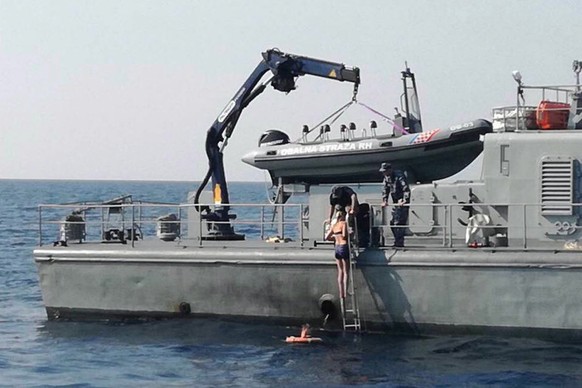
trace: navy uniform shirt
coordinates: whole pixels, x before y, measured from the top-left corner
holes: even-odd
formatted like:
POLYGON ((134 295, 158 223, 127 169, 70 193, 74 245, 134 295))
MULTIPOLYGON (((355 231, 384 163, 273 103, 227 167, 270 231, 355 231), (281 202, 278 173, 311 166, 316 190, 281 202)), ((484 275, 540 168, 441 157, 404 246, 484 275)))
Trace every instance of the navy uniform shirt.
POLYGON ((410 202, 410 189, 404 174, 398 171, 394 171, 391 175, 384 176, 383 185, 383 189, 382 196, 383 202, 388 203, 388 197, 391 193, 393 203, 398 203, 399 199, 404 199, 405 204, 410 202))
POLYGON ((332 206, 339 205, 345 207, 352 204, 351 196, 356 193, 349 187, 345 186, 339 186, 334 189, 330 195, 330 205, 332 206))

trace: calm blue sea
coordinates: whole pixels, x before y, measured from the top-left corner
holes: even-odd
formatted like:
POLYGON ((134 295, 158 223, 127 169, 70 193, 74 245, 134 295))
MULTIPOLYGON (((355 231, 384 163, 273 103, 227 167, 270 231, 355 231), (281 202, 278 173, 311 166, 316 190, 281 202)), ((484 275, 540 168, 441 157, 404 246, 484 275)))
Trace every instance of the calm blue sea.
MULTIPOLYGON (((282 342, 286 336, 299 334, 299 328, 293 327, 247 324, 210 319, 192 319, 128 324, 47 322, 32 255, 37 239, 37 204, 70 202, 84 200, 104 200, 130 193, 141 199, 153 201, 181 202, 195 185, 181 182, 30 181, 0 180, 0 386, 158 387, 175 386, 341 386, 350 385, 408 387, 519 386, 523 387, 582 386, 582 344, 555 343, 538 340, 483 336, 429 336, 416 338, 381 335, 361 335, 318 332, 325 342, 319 345, 289 345, 282 342)), ((267 198, 264 183, 231 183, 232 202, 256 202, 267 198)))

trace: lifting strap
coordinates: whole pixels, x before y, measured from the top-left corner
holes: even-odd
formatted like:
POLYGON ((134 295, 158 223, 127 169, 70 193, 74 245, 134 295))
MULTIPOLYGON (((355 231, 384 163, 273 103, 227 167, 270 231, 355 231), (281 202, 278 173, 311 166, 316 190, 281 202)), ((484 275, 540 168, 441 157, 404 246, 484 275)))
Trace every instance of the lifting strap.
POLYGON ((370 111, 375 114, 379 116, 384 120, 390 124, 395 128, 401 132, 403 134, 409 134, 409 133, 406 129, 395 123, 395 121, 387 116, 376 110, 372 108, 364 103, 357 101, 356 103, 361 106, 362 106, 370 111))
MULTIPOLYGON (((329 124, 330 126, 334 124, 351 106, 355 105, 359 105, 363 107, 374 114, 380 117, 394 128, 404 135, 409 134, 407 130, 397 123, 391 118, 366 104, 357 100, 354 95, 353 99, 348 102, 315 125, 311 126, 309 130, 302 135, 304 136, 312 132, 319 127, 330 120, 329 124)), ((321 132, 313 141, 320 140, 323 134, 321 132)))
MULTIPOLYGON (((345 112, 351 106, 356 102, 355 100, 351 100, 322 120, 317 124, 311 127, 307 133, 308 134, 310 133, 317 128, 318 128, 324 123, 331 119, 330 125, 333 125, 345 112)), ((323 135, 321 133, 313 140, 316 141, 323 135)))

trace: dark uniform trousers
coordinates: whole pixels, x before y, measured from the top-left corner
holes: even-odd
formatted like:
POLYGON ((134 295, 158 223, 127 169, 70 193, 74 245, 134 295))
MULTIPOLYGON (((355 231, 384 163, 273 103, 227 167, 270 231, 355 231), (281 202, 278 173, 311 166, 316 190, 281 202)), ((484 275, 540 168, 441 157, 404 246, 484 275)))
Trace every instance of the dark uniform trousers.
POLYGON ((390 222, 391 228, 394 238, 394 246, 404 247, 404 239, 406 232, 406 227, 403 226, 408 224, 409 207, 405 206, 394 206, 392 210, 392 218, 390 222))

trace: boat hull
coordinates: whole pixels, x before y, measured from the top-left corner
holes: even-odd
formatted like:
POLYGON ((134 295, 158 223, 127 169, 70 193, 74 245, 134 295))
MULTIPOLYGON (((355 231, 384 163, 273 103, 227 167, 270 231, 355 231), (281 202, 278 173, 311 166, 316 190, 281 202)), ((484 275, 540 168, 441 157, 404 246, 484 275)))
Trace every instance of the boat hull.
MULTIPOLYGON (((227 249, 223 247, 201 247, 166 249, 138 248, 130 249, 80 249, 38 248, 35 253, 43 297, 49 319, 147 319, 183 316, 216 316, 297 324, 307 322, 321 326, 325 317, 321 307, 322 298, 331 300, 334 308, 324 327, 331 329, 341 329, 337 297, 336 268, 331 247, 302 248, 286 246, 227 249)), ((582 334, 582 266, 577 262, 575 253, 533 252, 456 250, 414 250, 370 249, 360 255, 355 281, 364 329, 422 334, 438 332, 467 333, 506 332, 519 335, 535 335, 556 337, 582 334), (551 261, 557 265, 546 266, 551 261)))

